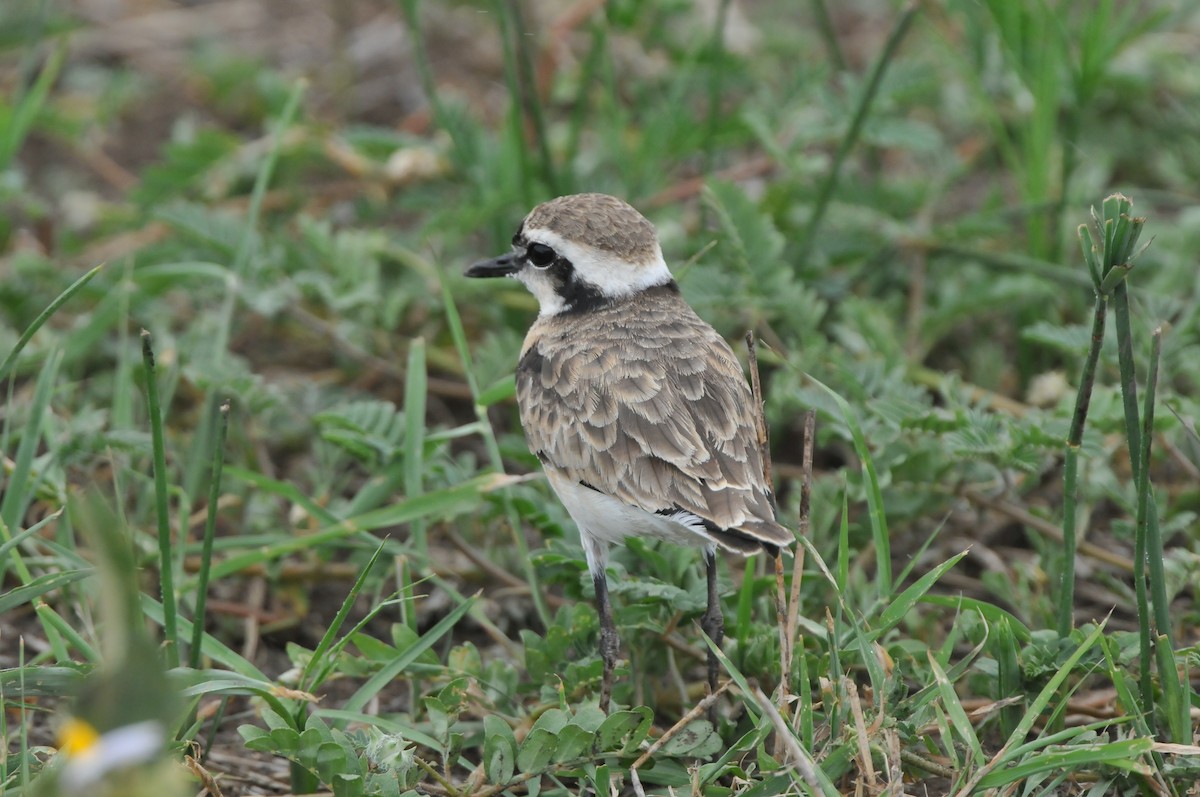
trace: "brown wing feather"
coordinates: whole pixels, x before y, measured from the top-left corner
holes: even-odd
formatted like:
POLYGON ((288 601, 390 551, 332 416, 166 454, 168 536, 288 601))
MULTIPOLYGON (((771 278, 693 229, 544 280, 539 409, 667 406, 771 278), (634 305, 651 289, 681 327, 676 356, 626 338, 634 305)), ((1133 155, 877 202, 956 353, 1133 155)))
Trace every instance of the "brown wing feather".
POLYGON ((762 461, 753 423, 752 398, 741 367, 727 343, 684 302, 672 285, 646 291, 624 302, 583 314, 541 318, 529 332, 517 375, 517 398, 528 443, 546 466, 649 513, 681 508, 707 521, 720 532, 715 537, 721 546, 747 554, 762 545, 774 548, 791 544, 792 534, 775 521, 773 497, 762 476, 762 461))

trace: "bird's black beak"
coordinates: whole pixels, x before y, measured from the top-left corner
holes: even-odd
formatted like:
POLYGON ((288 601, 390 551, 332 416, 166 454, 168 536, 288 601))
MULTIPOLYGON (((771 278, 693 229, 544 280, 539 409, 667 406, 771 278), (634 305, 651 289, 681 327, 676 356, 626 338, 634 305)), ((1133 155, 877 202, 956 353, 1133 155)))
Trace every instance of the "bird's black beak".
POLYGON ((519 271, 522 265, 517 254, 510 253, 493 258, 480 261, 473 264, 465 271, 465 276, 471 278, 485 278, 509 276, 519 271))

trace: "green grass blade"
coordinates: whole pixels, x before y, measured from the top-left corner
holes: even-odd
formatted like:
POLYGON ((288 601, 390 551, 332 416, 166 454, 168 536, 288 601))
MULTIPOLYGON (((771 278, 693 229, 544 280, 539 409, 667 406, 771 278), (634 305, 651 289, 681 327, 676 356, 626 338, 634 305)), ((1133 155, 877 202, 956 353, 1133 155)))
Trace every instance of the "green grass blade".
MULTIPOLYGON (((1039 720, 1068 678, 1073 678, 1077 671, 1076 667, 1085 654, 1102 642, 1104 627, 1103 623, 1097 625, 1085 639, 1059 667, 1031 703, 1000 751, 983 767, 977 771, 969 783, 972 790, 984 779, 992 776, 1003 777, 1008 765, 1017 763, 1026 738, 1035 724, 1039 720)), ((1066 708, 1066 700, 1062 700, 1055 710, 1056 714, 1066 708)))
POLYGON ((484 493, 511 483, 511 479, 499 478, 494 474, 485 474, 449 488, 425 493, 421 496, 328 525, 311 534, 289 537, 271 545, 265 545, 244 553, 234 555, 213 564, 211 579, 219 580, 246 568, 273 560, 289 553, 335 542, 381 528, 409 523, 415 519, 436 516, 453 516, 473 511, 484 493))
POLYGON ((59 661, 76 661, 77 657, 82 657, 88 664, 97 665, 101 663, 101 656, 98 650, 80 634, 72 624, 65 619, 49 605, 42 601, 34 601, 33 608, 44 628, 50 629, 67 641, 77 654, 59 661))
MULTIPOLYGON (((404 477, 406 497, 419 496, 423 490, 425 416, 427 380, 425 357, 425 341, 421 338, 415 338, 410 343, 405 380, 404 416, 405 424, 404 454, 404 477)), ((415 551, 422 562, 427 561, 428 555, 426 528, 422 520, 418 519, 411 524, 411 537, 415 551)))
POLYGON ((36 598, 54 590, 62 588, 92 575, 94 571, 90 569, 46 573, 33 579, 28 583, 0 595, 0 613, 8 612, 31 602, 36 598))
POLYGON ((150 331, 142 330, 142 336, 148 413, 151 427, 152 441, 153 473, 155 489, 155 512, 159 553, 160 587, 163 610, 164 641, 167 665, 169 669, 177 668, 180 660, 176 596, 174 586, 174 562, 170 527, 163 420, 160 406, 156 370, 150 331))
POLYGON ((278 497, 295 504, 324 525, 330 525, 340 522, 340 518, 302 492, 294 483, 273 479, 263 474, 233 465, 223 467, 223 473, 256 489, 278 497))
POLYGON ((998 771, 994 771, 983 777, 977 784, 978 789, 996 788, 1013 783, 1018 783, 1039 773, 1055 770, 1074 772, 1100 764, 1147 776, 1151 774, 1151 769, 1140 760, 1152 751, 1153 740, 1149 738, 1136 738, 1115 742, 1086 745, 1051 751, 998 771))
MULTIPOLYGON (((443 281, 442 290, 444 311, 470 390, 475 402, 476 415, 482 429, 490 463, 497 473, 504 474, 504 463, 494 431, 487 416, 486 408, 479 403, 480 390, 475 375, 463 325, 455 302, 447 284, 443 281)), ((521 520, 511 499, 506 493, 501 496, 518 556, 523 566, 536 611, 543 627, 550 627, 550 616, 524 534, 521 520)))
MULTIPOLYGON (((275 123, 271 145, 266 157, 257 172, 246 212, 244 226, 231 269, 240 279, 247 276, 246 271, 255 250, 264 196, 272 178, 284 142, 284 138, 295 118, 308 85, 307 79, 299 79, 294 82, 283 109, 275 123)), ((229 283, 229 292, 237 292, 237 284, 229 283)), ((227 335, 228 329, 223 327, 223 332, 227 335)))
POLYGON ((722 667, 729 675, 738 688, 741 699, 751 723, 757 725, 761 714, 761 709, 753 697, 754 691, 745 676, 729 658, 722 648, 718 646, 705 633, 703 640, 710 651, 714 652, 722 667))
POLYGON ((823 383, 809 375, 810 380, 829 395, 837 405, 851 434, 856 454, 859 458, 863 474, 868 506, 869 517, 876 556, 880 598, 886 598, 892 596, 893 584, 889 537, 881 489, 870 450, 854 412, 844 398, 823 383))
MULTIPOLYGON (((1020 651, 1017 641, 1017 636, 1009 622, 1003 618, 993 627, 990 637, 990 645, 993 658, 996 663, 996 689, 995 696, 1000 700, 1023 697, 1024 679, 1020 664, 1020 651)), ((1012 736, 1024 707, 1019 704, 1006 706, 1000 710, 1000 733, 1006 737, 1012 736)))
POLYGON ((338 611, 326 629, 321 639, 315 648, 298 681, 300 690, 312 689, 316 683, 312 676, 318 667, 326 664, 326 655, 334 644, 337 634, 347 619, 370 574, 386 546, 381 543, 361 570, 338 611))
POLYGON ((220 408, 220 419, 217 437, 213 447, 212 470, 200 564, 196 582, 196 595, 193 630, 189 652, 191 668, 196 669, 200 668, 201 652, 201 640, 204 626, 208 584, 210 575, 213 545, 221 486, 221 476, 224 463, 224 451, 228 430, 230 410, 230 401, 225 401, 220 408))
POLYGON ((877 638, 900 622, 926 594, 940 578, 970 552, 963 551, 938 565, 901 592, 883 611, 874 622, 871 634, 872 639, 877 638))
POLYGON ((1126 439, 1134 478, 1138 478, 1140 460, 1136 453, 1141 450, 1139 412, 1137 396, 1136 370, 1133 358, 1133 337, 1131 329, 1129 301, 1129 289, 1127 281, 1122 281, 1116 287, 1113 294, 1114 312, 1114 324, 1117 340, 1118 363, 1125 422, 1126 439))
POLYGON ((978 766, 983 765, 985 759, 980 741, 953 686, 946 673, 933 654, 929 653, 928 660, 943 706, 951 723, 951 730, 955 736, 965 743, 971 755, 973 765, 978 766))
POLYGON ((1154 496, 1149 471, 1150 452, 1152 448, 1158 376, 1162 349, 1163 329, 1160 325, 1153 333, 1142 417, 1141 447, 1137 469, 1138 502, 1137 521, 1137 533, 1145 536, 1144 549, 1149 568, 1149 582, 1157 632, 1172 637, 1172 627, 1167 596, 1167 581, 1164 569, 1165 554, 1158 526, 1154 496))
POLYGON ((857 142, 883 79, 910 27, 920 6, 914 2, 906 5, 890 34, 861 94, 851 122, 840 140, 829 171, 819 188, 813 208, 801 238, 800 252, 811 246, 841 175, 841 170, 848 154, 857 142))
MULTIPOLYGON (((247 678, 262 681, 271 680, 252 663, 210 634, 203 633, 201 645, 204 655, 216 663, 247 678)), ((164 614, 161 603, 145 593, 140 593, 141 612, 153 622, 161 626, 164 622, 164 614)), ((192 622, 181 615, 178 619, 181 634, 191 637, 192 632, 192 622)))
POLYGON ((1183 666, 1176 665, 1176 654, 1170 636, 1161 633, 1155 640, 1155 650, 1157 667, 1162 690, 1160 705, 1162 716, 1162 724, 1171 740, 1178 744, 1191 744, 1193 740, 1190 713, 1190 690, 1188 682, 1184 678, 1187 659, 1186 655, 1179 656, 1183 666))
MULTIPOLYGON (((130 344, 130 332, 134 327, 130 314, 133 289, 119 289, 117 300, 117 316, 115 327, 117 336, 116 361, 114 372, 113 404, 111 414, 111 424, 113 429, 122 430, 133 430, 135 426, 135 399, 139 392, 136 383, 136 351, 130 344)), ((134 258, 127 258, 124 263, 122 279, 122 286, 133 286, 134 258)))
POLYGON ((1096 288, 1090 276, 1074 270, 1064 269, 1059 263, 1016 253, 983 250, 946 242, 931 242, 924 248, 932 255, 944 256, 954 263, 963 260, 971 260, 1002 271, 1033 275, 1059 285, 1070 288, 1096 288))
MULTIPOLYGON (((63 355, 62 350, 57 350, 50 355, 46 365, 38 375, 27 419, 0 506, 0 522, 9 530, 18 528, 34 496, 34 489, 38 480, 32 469, 34 456, 41 442, 42 432, 63 355)), ((13 556, 14 566, 24 581, 28 581, 30 575, 22 559, 13 556)), ((6 572, 10 559, 0 560, 0 577, 6 572)))
POLYGON ((375 674, 354 693, 343 708, 347 711, 361 711, 370 700, 381 690, 398 677, 424 652, 449 632, 468 611, 478 598, 478 594, 463 601, 424 634, 420 638, 417 642, 405 650, 395 659, 375 674))
MULTIPOLYGON (((16 534, 12 535, 8 526, 0 516, 0 539, 5 540, 0 546, 0 563, 15 562, 20 576, 23 583, 29 583, 33 578, 31 572, 17 550, 22 541, 30 538, 52 521, 57 521, 62 515, 62 508, 44 518, 29 528, 16 534)), ((4 568, 0 568, 1 576, 4 568)))
POLYGON ((181 690, 181 694, 186 697, 241 695, 255 697, 261 700, 280 716, 288 716, 287 706, 279 696, 279 690, 276 684, 266 679, 249 676, 242 673, 219 671, 201 671, 190 673, 195 679, 181 690))
POLYGON ((1014 615, 999 607, 987 602, 965 596, 935 595, 927 595, 920 599, 922 603, 956 608, 960 612, 965 609, 973 611, 977 613, 990 623, 996 623, 1002 620, 1010 625, 1017 637, 1023 644, 1027 644, 1031 639, 1031 630, 1014 615))
POLYGON ((33 336, 57 310, 97 275, 105 265, 101 264, 96 266, 81 276, 60 294, 45 308, 22 334, 13 348, 0 364, 0 383, 5 380, 14 366, 18 356, 33 336))
POLYGON ((15 98, 15 109, 3 130, 0 139, 0 172, 6 171, 11 165, 43 107, 64 63, 68 50, 67 41, 58 42, 52 50, 50 57, 44 63, 32 87, 26 92, 19 93, 15 98))

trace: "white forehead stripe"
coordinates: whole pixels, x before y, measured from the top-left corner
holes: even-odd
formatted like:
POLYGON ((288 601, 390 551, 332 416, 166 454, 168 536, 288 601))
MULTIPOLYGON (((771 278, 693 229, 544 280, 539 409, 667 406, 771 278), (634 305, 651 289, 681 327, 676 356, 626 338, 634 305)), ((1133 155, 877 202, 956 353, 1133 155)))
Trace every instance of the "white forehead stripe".
MULTIPOLYGON (((656 243, 652 259, 636 262, 626 260, 615 254, 576 241, 570 240, 551 230, 534 228, 524 230, 524 236, 530 242, 539 242, 551 247, 556 253, 570 261, 577 275, 583 280, 598 289, 602 295, 611 298, 619 298, 631 295, 646 289, 667 283, 672 277, 663 257, 660 247, 656 243)), ((546 311, 543 303, 543 315, 554 314, 546 311)))

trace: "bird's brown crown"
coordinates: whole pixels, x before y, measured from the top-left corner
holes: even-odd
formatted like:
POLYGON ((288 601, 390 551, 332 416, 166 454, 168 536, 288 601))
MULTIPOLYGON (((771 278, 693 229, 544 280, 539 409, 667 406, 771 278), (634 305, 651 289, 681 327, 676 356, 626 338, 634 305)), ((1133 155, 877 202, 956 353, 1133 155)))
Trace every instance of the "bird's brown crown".
POLYGON ((526 232, 537 229, 550 231, 569 241, 611 253, 624 260, 636 263, 643 263, 656 259, 659 250, 656 230, 652 223, 625 201, 612 196, 596 193, 585 193, 559 197, 541 204, 534 208, 525 219, 521 229, 526 232))

